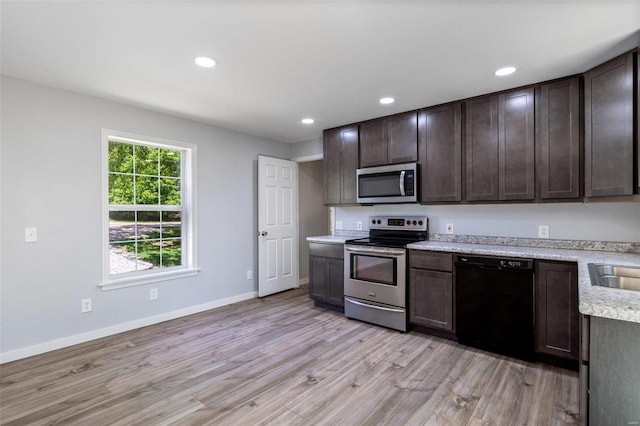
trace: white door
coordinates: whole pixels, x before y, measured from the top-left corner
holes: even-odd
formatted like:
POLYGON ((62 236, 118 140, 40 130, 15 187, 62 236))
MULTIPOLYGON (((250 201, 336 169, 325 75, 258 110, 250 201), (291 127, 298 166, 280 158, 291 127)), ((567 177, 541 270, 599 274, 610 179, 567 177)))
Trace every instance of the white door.
POLYGON ((258 293, 260 297, 293 288, 298 287, 298 168, 297 162, 263 156, 259 155, 258 160, 258 241, 259 266, 258 283, 258 293))

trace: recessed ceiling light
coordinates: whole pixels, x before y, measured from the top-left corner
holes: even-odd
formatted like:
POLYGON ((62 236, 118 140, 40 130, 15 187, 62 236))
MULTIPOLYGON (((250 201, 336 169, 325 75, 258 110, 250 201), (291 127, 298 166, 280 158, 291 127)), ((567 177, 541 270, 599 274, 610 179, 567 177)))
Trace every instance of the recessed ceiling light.
POLYGON ((511 74, 515 72, 516 70, 516 68, 512 66, 507 66, 509 67, 504 67, 499 69, 496 71, 495 71, 494 75, 499 76, 506 76, 511 74))
POLYGON ((304 118, 300 121, 304 124, 312 124, 316 121, 314 119, 310 118, 304 118))
POLYGON ((215 60, 209 57, 196 57, 195 59, 195 63, 200 66, 206 68, 211 68, 215 66, 216 64, 215 60))
POLYGON ((384 97, 379 100, 380 104, 391 104, 395 102, 395 99, 392 97, 384 97))

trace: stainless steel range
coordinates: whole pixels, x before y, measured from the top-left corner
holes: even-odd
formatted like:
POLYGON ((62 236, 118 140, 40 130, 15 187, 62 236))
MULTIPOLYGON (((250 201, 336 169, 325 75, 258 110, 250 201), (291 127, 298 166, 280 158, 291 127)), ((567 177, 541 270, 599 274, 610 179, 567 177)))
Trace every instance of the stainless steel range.
POLYGON ((368 238, 348 240, 345 245, 344 262, 345 314, 348 317, 384 326, 401 331, 407 331, 407 306, 406 287, 407 255, 406 244, 426 240, 428 236, 428 219, 424 216, 371 216, 369 223, 370 232, 368 238))

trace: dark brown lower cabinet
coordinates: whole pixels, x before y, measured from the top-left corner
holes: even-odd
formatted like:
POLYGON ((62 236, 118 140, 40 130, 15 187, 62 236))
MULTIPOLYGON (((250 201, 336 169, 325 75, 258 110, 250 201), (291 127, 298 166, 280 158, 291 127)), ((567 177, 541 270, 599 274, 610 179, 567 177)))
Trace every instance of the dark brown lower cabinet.
POLYGON ((409 292, 409 321, 413 324, 425 326, 450 332, 454 332, 454 303, 452 263, 452 254, 448 253, 426 252, 413 249, 410 253, 409 292), (441 270, 422 269, 418 267, 431 265, 441 270))
POLYGON ((339 307, 344 307, 344 272, 343 245, 310 243, 309 270, 309 295, 314 301, 339 307))
POLYGON ((579 326, 577 264, 573 263, 542 261, 537 261, 535 270, 536 278, 536 301, 535 305, 536 313, 536 352, 569 360, 578 360, 579 354, 579 326))

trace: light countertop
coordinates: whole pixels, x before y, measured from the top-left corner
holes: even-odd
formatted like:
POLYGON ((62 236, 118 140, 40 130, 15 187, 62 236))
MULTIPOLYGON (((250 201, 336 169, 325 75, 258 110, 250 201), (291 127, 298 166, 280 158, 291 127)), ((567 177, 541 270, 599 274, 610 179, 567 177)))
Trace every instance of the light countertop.
MULTIPOLYGON (((563 249, 482 244, 434 241, 417 242, 406 246, 410 249, 497 256, 576 262, 578 266, 578 284, 579 310, 582 314, 640 323, 640 291, 634 291, 596 286, 592 286, 587 264, 592 263, 598 263, 622 265, 640 267, 640 253, 624 253, 604 251, 563 249)), ((329 235, 323 236, 306 237, 308 242, 331 244, 343 244, 350 239, 357 238, 359 235, 329 235)))
POLYGON ((591 285, 591 281, 587 264, 592 263, 600 263, 633 266, 640 267, 640 254, 610 252, 529 247, 505 246, 448 242, 425 241, 408 245, 409 249, 449 252, 471 254, 540 259, 560 261, 578 262, 578 284, 579 310, 582 314, 640 323, 640 292, 591 285))

